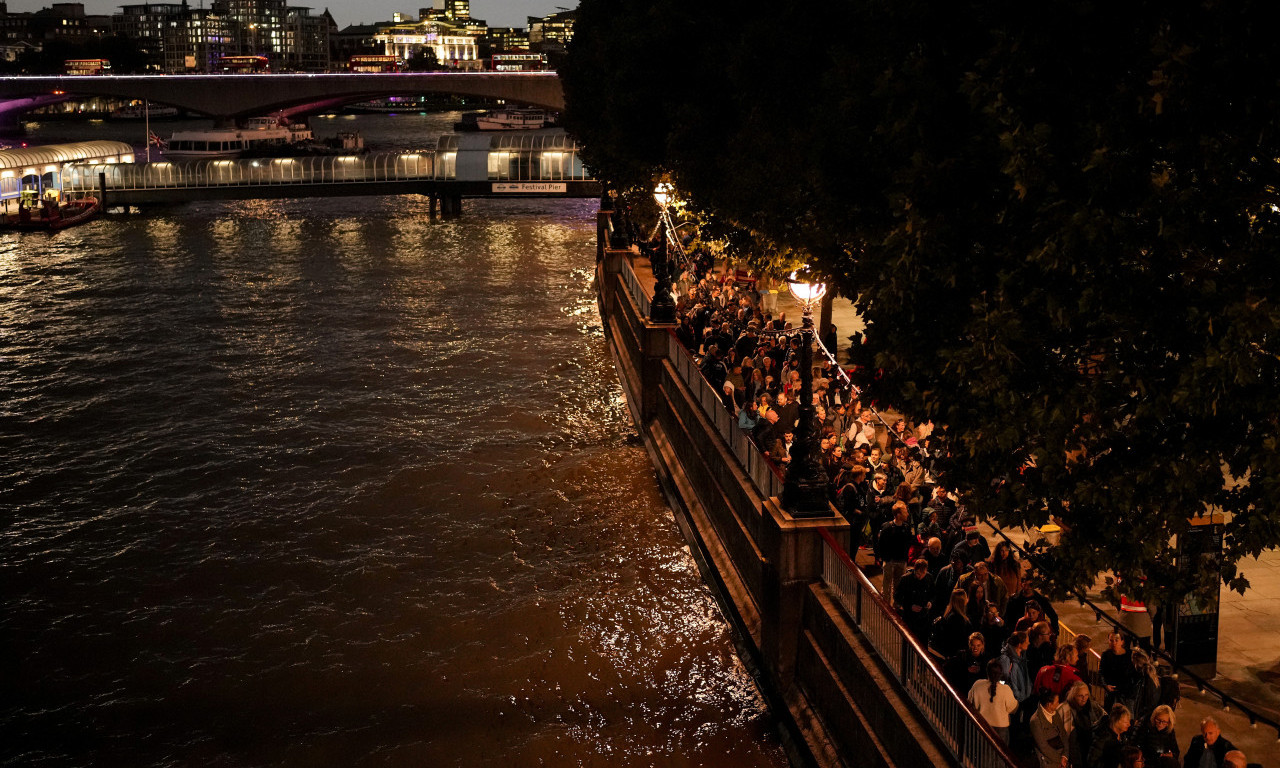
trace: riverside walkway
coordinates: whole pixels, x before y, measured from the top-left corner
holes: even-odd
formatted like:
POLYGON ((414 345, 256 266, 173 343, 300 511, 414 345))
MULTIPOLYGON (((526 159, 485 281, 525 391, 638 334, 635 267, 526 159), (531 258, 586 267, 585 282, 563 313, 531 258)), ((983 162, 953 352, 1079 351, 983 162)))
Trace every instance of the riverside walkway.
MULTIPOLYGON (((1280 591, 1280 552, 1269 552, 1254 561, 1242 563, 1242 570, 1253 575, 1254 588, 1244 596, 1224 591, 1220 634, 1218 676, 1210 682, 1232 699, 1227 707, 1211 692, 1201 692, 1188 677, 1181 677, 1181 700, 1177 711, 1179 744, 1184 755, 1203 718, 1212 716, 1221 726, 1224 734, 1248 756, 1251 764, 1280 766, 1280 743, 1276 729, 1254 719, 1258 716, 1279 720, 1276 713, 1280 692, 1275 685, 1280 669, 1280 591)), ((1092 608, 1069 602, 1054 604, 1065 628, 1059 639, 1066 643, 1078 633, 1092 636, 1094 649, 1103 648, 1112 624, 1099 619, 1092 608)), ((881 569, 868 550, 855 554, 858 565, 878 588, 882 587, 881 569)), ((861 324, 850 306, 843 306, 834 317, 836 324, 855 331, 861 324)), ((777 310, 792 319, 799 316, 798 307, 786 299, 777 299, 777 310)), ((733 279, 729 269, 716 269, 711 282, 731 285, 733 279)), ((1002 540, 991 526, 980 526, 992 549, 1002 540)), ((1024 543, 1027 536, 1010 534, 1017 544, 1024 543)), ((1106 607, 1096 593, 1089 595, 1097 605, 1106 607)), ((1027 746, 1025 742, 1015 742, 1021 750, 1027 746)), ((1095 653, 1092 664, 1096 670, 1098 660, 1095 653)), ((885 414, 891 423, 896 414, 885 414)))

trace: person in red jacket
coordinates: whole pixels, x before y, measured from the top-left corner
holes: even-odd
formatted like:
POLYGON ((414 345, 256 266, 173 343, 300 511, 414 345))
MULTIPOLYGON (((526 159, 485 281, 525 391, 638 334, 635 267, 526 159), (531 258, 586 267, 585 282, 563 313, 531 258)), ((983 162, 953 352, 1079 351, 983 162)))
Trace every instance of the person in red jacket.
POLYGON ((1065 693, 1075 682, 1081 680, 1074 665, 1078 659, 1078 652, 1074 645, 1065 645, 1057 648, 1055 662, 1042 668, 1037 674, 1033 686, 1033 691, 1049 690, 1059 695, 1060 698, 1065 699, 1065 693))

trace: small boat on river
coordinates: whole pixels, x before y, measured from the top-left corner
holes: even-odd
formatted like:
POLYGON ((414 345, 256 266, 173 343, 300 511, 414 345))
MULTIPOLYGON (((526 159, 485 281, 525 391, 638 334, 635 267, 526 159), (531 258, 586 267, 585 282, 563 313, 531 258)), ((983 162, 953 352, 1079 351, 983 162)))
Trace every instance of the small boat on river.
POLYGON ((57 231, 84 223, 96 217, 101 211, 100 201, 94 197, 84 197, 59 205, 55 199, 44 199, 38 207, 22 207, 17 215, 4 214, 2 225, 7 229, 57 231))
POLYGON ((215 129, 175 132, 164 145, 163 152, 168 159, 175 161, 218 159, 230 159, 250 156, 253 152, 261 156, 267 156, 289 146, 309 142, 314 138, 311 129, 303 123, 293 123, 284 118, 270 117, 257 117, 248 119, 242 128, 215 129))
POLYGON ((462 116, 462 120, 454 126, 456 130, 505 131, 536 130, 552 125, 545 110, 537 109, 503 109, 482 113, 467 113, 462 116))
POLYGON ((110 113, 109 120, 128 120, 132 121, 170 119, 182 117, 182 111, 175 107, 155 104, 132 104, 116 108, 110 113))

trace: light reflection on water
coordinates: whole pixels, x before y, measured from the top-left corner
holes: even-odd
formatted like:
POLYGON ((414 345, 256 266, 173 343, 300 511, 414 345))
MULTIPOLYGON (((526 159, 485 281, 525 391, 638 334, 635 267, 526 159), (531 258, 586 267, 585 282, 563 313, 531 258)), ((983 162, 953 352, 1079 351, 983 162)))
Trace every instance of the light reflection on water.
POLYGON ((671 520, 642 447, 635 441, 603 340, 590 285, 594 230, 591 202, 468 202, 462 220, 431 223, 421 198, 357 198, 197 205, 98 222, 50 237, 0 235, 0 442, 11 459, 0 472, 0 495, 14 512, 0 521, 0 631, 16 664, 0 709, 0 762, 6 765, 644 765, 775 766, 783 764, 768 715, 671 520))

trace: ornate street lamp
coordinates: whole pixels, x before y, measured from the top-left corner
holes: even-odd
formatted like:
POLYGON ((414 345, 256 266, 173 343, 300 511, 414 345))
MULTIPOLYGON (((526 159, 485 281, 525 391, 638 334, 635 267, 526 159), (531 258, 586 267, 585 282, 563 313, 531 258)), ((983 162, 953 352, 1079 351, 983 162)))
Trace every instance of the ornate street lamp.
POLYGON ((824 517, 830 514, 827 489, 828 479, 821 463, 819 452, 819 427, 813 402, 812 371, 813 361, 812 352, 813 330, 812 307, 826 292, 826 284, 805 282, 798 278, 799 272, 792 272, 787 281, 789 290, 803 308, 801 342, 799 422, 796 427, 791 452, 791 460, 785 475, 781 503, 793 517, 824 517))
POLYGON ((666 228, 666 209, 675 197, 670 183, 662 182, 655 187, 654 198, 660 209, 660 217, 658 230, 659 242, 658 247, 650 252, 651 266, 655 281, 654 296, 650 306, 649 319, 655 323, 676 323, 676 306, 671 290, 670 263, 668 257, 668 234, 666 228))

